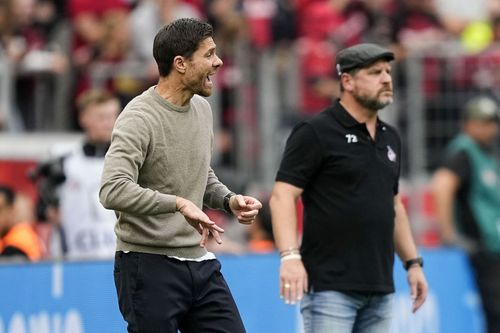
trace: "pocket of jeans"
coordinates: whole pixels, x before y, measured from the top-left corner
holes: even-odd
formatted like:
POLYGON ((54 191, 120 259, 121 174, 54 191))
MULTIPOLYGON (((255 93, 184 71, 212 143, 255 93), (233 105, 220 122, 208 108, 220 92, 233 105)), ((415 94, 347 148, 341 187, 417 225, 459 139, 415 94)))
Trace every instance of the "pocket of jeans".
POLYGON ((114 272, 115 276, 124 274, 135 281, 138 277, 139 269, 139 257, 138 253, 132 252, 128 252, 126 253, 119 251, 115 253, 114 272))
POLYGON ((227 283, 221 271, 221 263, 217 260, 214 262, 216 263, 214 269, 214 274, 216 278, 219 282, 220 283, 227 286, 227 283))

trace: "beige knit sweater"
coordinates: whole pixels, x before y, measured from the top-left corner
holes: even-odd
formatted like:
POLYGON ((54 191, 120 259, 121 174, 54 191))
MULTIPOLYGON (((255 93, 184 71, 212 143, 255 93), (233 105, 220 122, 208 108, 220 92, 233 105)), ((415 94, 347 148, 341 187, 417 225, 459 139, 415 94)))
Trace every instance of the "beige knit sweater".
POLYGON ((219 181, 210 166, 214 138, 212 114, 208 101, 196 94, 187 106, 179 107, 171 104, 156 93, 155 88, 151 87, 127 105, 116 121, 113 132, 111 146, 106 156, 101 182, 100 199, 104 207, 116 211, 118 219, 115 229, 117 236, 117 250, 162 254, 187 258, 196 258, 205 254, 206 250, 199 246, 200 236, 176 209, 176 195, 190 200, 200 208, 204 205, 213 208, 223 209, 223 198, 229 191, 227 187, 219 181))

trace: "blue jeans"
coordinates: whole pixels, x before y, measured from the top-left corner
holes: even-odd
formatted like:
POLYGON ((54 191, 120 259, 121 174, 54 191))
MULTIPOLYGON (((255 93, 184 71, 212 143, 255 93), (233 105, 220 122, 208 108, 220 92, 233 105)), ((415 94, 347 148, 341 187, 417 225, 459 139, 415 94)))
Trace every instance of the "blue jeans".
POLYGON ((347 292, 325 291, 320 292, 311 292, 305 295, 301 303, 301 310, 304 327, 304 333, 386 333, 390 332, 392 318, 394 294, 374 294, 347 292))

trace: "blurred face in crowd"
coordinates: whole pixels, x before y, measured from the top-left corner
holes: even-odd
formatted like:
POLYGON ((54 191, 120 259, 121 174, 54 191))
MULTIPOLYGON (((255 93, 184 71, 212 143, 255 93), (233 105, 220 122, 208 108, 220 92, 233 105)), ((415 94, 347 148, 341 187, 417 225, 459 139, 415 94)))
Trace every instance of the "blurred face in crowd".
POLYGON ((498 121, 494 120, 478 120, 472 119, 465 122, 465 131, 475 140, 482 145, 487 146, 493 144, 499 130, 499 125, 498 121))
POLYGON ((369 66, 355 71, 353 74, 342 74, 349 76, 344 84, 344 89, 349 92, 358 103, 365 108, 371 110, 376 111, 381 109, 393 102, 393 92, 391 72, 391 68, 390 63, 384 60, 380 60, 369 66))
POLYGON ((112 130, 121 108, 119 101, 115 99, 113 99, 100 103, 96 103, 89 105, 86 109, 81 112, 79 120, 80 121, 80 125, 84 130, 87 137, 91 142, 98 143, 103 143, 110 142, 112 130))
POLYGON ((198 47, 191 57, 182 59, 185 63, 185 71, 183 77, 184 86, 191 92, 206 97, 210 96, 212 92, 213 84, 211 76, 215 74, 222 64, 222 60, 216 55, 216 45, 212 37, 208 37, 200 42, 198 47))
POLYGON ((0 236, 4 234, 10 227, 12 224, 14 220, 14 215, 15 213, 13 204, 9 203, 7 198, 5 194, 0 192, 0 236))
POLYGON ((23 26, 28 25, 32 22, 35 14, 36 2, 33 0, 17 0, 13 1, 12 0, 14 15, 18 23, 23 26))

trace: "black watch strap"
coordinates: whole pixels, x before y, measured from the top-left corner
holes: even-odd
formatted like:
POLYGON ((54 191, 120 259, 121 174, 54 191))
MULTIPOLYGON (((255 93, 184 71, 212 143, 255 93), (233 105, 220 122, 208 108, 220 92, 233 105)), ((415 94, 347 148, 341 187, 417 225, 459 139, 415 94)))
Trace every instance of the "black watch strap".
POLYGON ((232 214, 232 212, 229 204, 231 196, 237 195, 233 192, 229 192, 225 197, 224 195, 223 204, 224 209, 227 213, 232 214))
POLYGON ((407 270, 412 266, 416 264, 417 264, 421 267, 423 267, 423 259, 422 257, 418 257, 416 258, 410 259, 405 262, 404 265, 405 270, 407 270))

